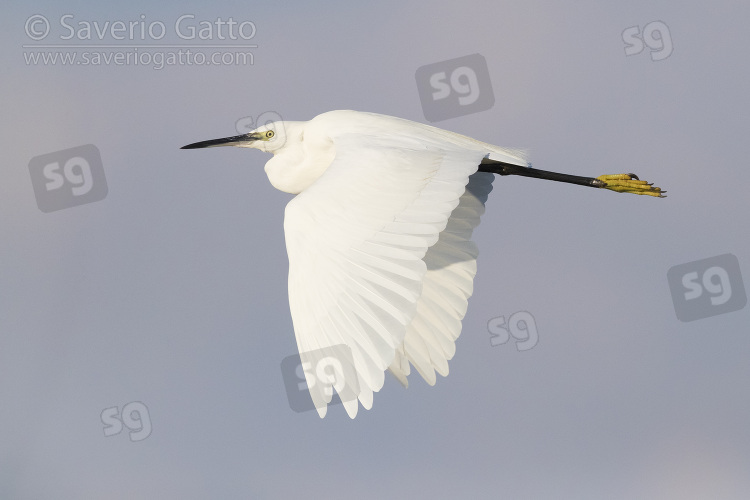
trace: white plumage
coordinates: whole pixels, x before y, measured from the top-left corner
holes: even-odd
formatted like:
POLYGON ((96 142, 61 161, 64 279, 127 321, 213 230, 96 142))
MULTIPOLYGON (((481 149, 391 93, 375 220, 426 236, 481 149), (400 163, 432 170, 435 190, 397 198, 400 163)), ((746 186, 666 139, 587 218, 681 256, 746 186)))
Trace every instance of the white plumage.
MULTIPOLYGON (((284 227, 289 264, 289 301, 297 343, 302 361, 314 362, 307 353, 330 350, 343 344, 349 347, 357 377, 356 399, 341 398, 350 417, 355 418, 359 401, 368 410, 373 404, 373 393, 381 390, 388 368, 405 387, 411 364, 430 385, 436 383, 436 372, 446 377, 471 292, 476 271, 477 247, 471 240, 473 229, 478 225, 494 174, 476 171, 482 159, 487 157, 510 164, 528 166, 522 152, 490 145, 441 129, 388 116, 350 111, 331 111, 306 122, 275 122, 242 136, 202 143, 193 147, 228 145, 257 148, 274 154, 265 169, 272 184, 283 191, 299 194, 286 206, 284 227)), ((331 397, 331 388, 314 381, 306 371, 311 396, 320 416, 325 416, 331 397)))

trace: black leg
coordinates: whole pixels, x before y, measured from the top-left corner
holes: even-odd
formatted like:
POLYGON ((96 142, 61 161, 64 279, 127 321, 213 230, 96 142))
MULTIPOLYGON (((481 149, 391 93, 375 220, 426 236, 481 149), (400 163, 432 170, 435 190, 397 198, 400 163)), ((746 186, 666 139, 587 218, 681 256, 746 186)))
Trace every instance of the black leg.
POLYGON ((556 181, 598 188, 604 188, 619 192, 628 192, 636 194, 644 194, 659 197, 665 197, 661 189, 639 180, 638 176, 632 173, 607 176, 600 176, 599 178, 579 176, 541 170, 484 158, 479 166, 478 172, 489 172, 499 175, 515 175, 556 181))
POLYGON ((489 172, 504 176, 507 175, 515 175, 556 181, 594 187, 602 187, 604 183, 596 178, 572 175, 541 170, 497 161, 488 159, 484 159, 479 166, 479 171, 484 172, 489 172))

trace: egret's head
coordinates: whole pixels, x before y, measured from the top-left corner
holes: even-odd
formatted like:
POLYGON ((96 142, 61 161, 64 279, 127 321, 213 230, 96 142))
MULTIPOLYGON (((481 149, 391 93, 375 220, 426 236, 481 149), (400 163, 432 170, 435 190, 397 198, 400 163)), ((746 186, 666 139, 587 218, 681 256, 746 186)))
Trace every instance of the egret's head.
POLYGON ((278 150, 283 147, 286 142, 286 130, 284 122, 278 121, 276 122, 270 122, 248 133, 224 138, 208 140, 194 143, 184 146, 180 149, 193 149, 224 146, 232 146, 258 149, 265 152, 275 153, 278 150))

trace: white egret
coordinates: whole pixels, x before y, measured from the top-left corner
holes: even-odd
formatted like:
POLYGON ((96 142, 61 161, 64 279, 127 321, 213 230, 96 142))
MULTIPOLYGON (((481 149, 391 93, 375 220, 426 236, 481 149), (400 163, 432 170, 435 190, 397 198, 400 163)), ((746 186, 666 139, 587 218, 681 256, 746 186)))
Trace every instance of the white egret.
MULTIPOLYGON (((531 169, 522 151, 493 146, 456 133, 394 117, 354 111, 330 111, 305 122, 273 122, 242 135, 194 143, 182 149, 230 146, 253 148, 274 154, 264 167, 272 186, 282 191, 298 195, 286 205, 284 225, 289 264, 288 291, 295 336, 302 361, 315 364, 322 354, 336 355, 341 365, 337 374, 356 372, 356 382, 332 380, 351 419, 356 416, 359 400, 366 409, 371 409, 374 392, 381 390, 387 369, 406 387, 411 364, 431 386, 436 383, 436 372, 446 377, 473 287, 478 251, 470 236, 482 213, 495 174, 527 176, 663 198, 662 190, 638 179, 633 173, 590 178, 531 169), (344 360, 335 346, 348 346, 351 358, 344 360)), ((313 402, 322 418, 333 395, 330 384, 316 383, 313 372, 304 371, 313 402)))

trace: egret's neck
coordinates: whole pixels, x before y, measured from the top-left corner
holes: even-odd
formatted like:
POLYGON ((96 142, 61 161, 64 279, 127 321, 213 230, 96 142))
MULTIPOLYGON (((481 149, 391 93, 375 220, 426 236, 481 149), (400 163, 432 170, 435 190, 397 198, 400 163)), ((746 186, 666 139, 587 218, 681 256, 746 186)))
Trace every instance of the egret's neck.
POLYGON ((271 184, 281 191, 293 194, 298 194, 307 188, 323 174, 333 160, 335 153, 331 141, 315 141, 313 137, 305 137, 304 141, 288 144, 281 150, 277 151, 273 158, 268 161, 265 166, 265 171, 271 184))

